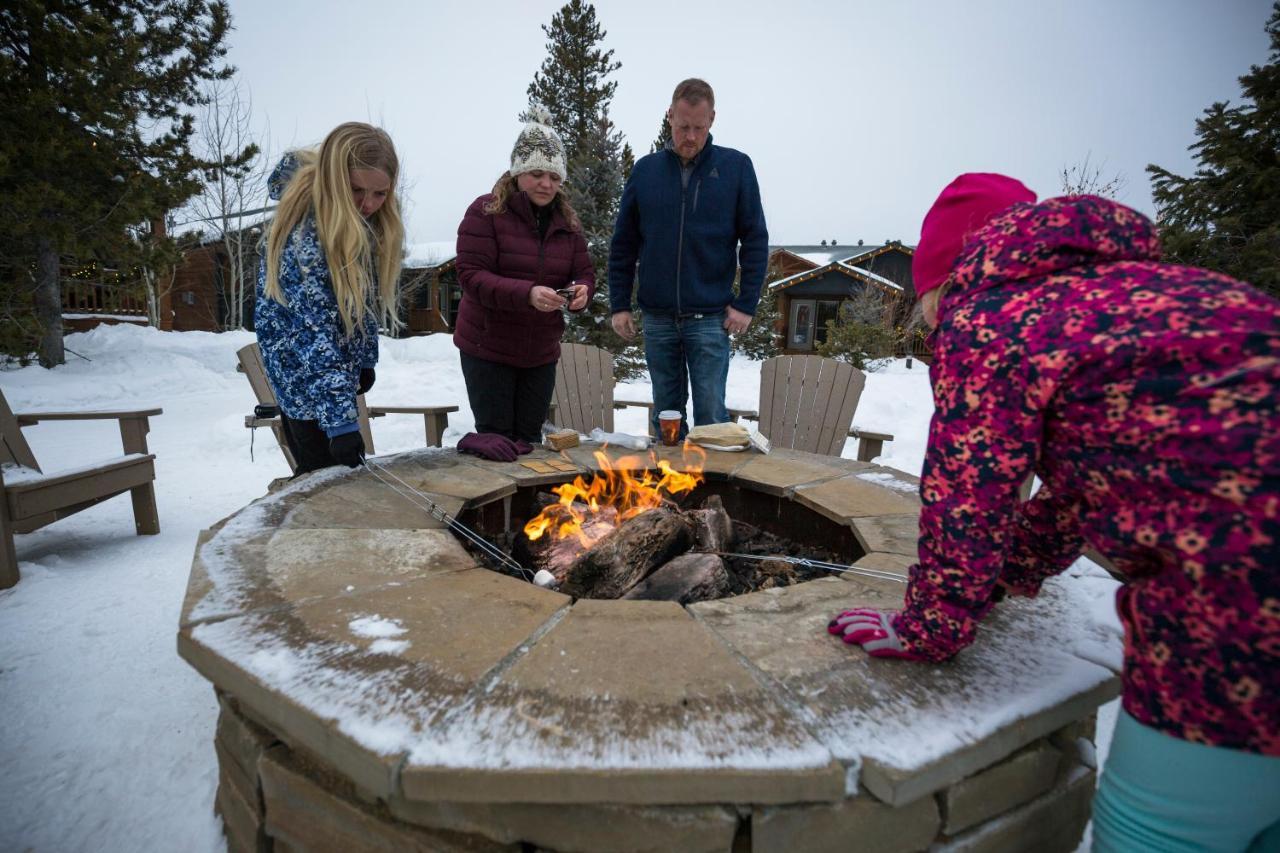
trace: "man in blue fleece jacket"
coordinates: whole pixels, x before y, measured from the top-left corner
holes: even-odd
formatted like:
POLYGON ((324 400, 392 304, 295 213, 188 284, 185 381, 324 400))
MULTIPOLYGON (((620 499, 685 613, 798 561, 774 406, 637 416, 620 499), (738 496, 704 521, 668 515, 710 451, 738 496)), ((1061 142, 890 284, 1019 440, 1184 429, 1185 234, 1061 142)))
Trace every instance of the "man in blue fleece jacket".
POLYGON ((748 155, 712 144, 710 129, 715 117, 713 91, 705 81, 690 78, 677 85, 667 117, 673 136, 665 148, 637 161, 624 189, 611 246, 608 275, 613 330, 623 338, 632 341, 636 333, 632 311, 632 287, 638 283, 635 302, 642 312, 646 357, 654 394, 654 435, 658 434, 657 413, 669 409, 682 413, 681 438, 687 431, 687 403, 691 384, 695 423, 699 425, 729 421, 724 396, 730 356, 729 335, 746 331, 760 297, 767 263, 768 237, 756 176, 748 155), (740 265, 741 278, 735 295, 735 275, 740 265))

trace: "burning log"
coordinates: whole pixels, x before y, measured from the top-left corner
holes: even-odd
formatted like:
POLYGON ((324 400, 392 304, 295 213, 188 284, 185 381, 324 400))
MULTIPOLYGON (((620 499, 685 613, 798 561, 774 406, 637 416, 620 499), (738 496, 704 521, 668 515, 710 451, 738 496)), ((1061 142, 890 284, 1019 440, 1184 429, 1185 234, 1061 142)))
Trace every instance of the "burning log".
POLYGON ((720 598, 729 590, 729 577, 723 560, 714 554, 696 553, 686 553, 671 560, 634 586, 623 598, 634 600, 669 600, 683 604, 720 598))
POLYGON ((620 597, 657 568, 690 548, 694 538, 691 526, 680 514, 666 509, 654 509, 636 516, 603 537, 571 564, 561 579, 561 591, 580 598, 615 599, 620 597))
POLYGON ((719 552, 731 550, 730 546, 733 536, 733 523, 724 507, 723 502, 718 495, 711 495, 705 500, 701 509, 687 511, 686 515, 690 518, 694 532, 694 548, 699 551, 710 552, 719 552))

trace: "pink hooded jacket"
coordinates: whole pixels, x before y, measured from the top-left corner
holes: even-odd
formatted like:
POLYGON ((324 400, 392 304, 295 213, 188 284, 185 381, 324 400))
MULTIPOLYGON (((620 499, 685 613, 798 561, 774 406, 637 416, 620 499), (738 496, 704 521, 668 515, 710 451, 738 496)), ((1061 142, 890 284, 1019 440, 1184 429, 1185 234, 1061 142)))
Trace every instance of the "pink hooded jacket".
POLYGON ((945 660, 970 643, 998 585, 1015 594, 1036 595, 1043 579, 1063 570, 1090 544, 1126 577, 1117 602, 1125 628, 1124 707, 1136 720, 1182 739, 1280 756, 1280 359, 1280 304, 1250 286, 1205 270, 1160 263, 1154 225, 1135 211, 1096 196, 1076 196, 1014 206, 967 239, 942 302, 932 375, 936 406, 923 473, 920 557, 895 626, 907 649, 931 660, 945 660), (1031 501, 1019 505, 1018 488, 1033 469, 1044 485, 1031 501))

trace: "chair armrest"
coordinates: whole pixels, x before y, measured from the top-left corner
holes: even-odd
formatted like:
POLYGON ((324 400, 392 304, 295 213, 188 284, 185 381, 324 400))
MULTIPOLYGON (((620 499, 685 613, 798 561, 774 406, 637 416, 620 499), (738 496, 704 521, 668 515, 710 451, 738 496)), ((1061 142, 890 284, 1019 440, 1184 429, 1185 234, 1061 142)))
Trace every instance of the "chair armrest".
POLYGON ((883 453, 883 442, 895 440, 893 436, 889 434, 873 432, 856 428, 850 428, 847 435, 858 439, 857 460, 864 462, 869 462, 883 453))
POLYGON ((758 411, 749 409, 727 408, 727 412, 732 419, 736 421, 741 417, 747 420, 758 421, 759 417, 758 411))
POLYGON ((652 408, 654 404, 650 401, 629 400, 615 399, 613 405, 613 409, 622 409, 628 407, 637 407, 652 408))
POLYGON ((72 412, 29 412, 14 415, 20 427, 32 425, 41 421, 111 419, 119 421, 123 449, 126 454, 148 454, 146 436, 149 431, 149 417, 162 414, 164 409, 158 407, 144 410, 107 410, 72 412))
POLYGON ((128 419, 145 418, 162 414, 162 407, 142 410, 105 410, 70 412, 32 412, 14 413, 19 426, 26 426, 33 425, 41 421, 63 420, 128 419))
POLYGON ((460 411, 458 405, 446 406, 393 406, 369 406, 368 410, 371 417, 375 417, 395 413, 418 414, 442 414, 460 411))
POLYGON ((863 438, 881 441, 890 441, 894 440, 894 436, 890 434, 874 432, 866 430, 862 430, 852 426, 848 431, 848 436, 856 438, 863 438))
POLYGON ((421 414, 424 419, 424 427, 427 445, 438 447, 442 446, 443 435, 448 426, 448 413, 460 411, 458 405, 439 406, 393 406, 371 406, 367 409, 369 418, 381 417, 388 414, 421 414))

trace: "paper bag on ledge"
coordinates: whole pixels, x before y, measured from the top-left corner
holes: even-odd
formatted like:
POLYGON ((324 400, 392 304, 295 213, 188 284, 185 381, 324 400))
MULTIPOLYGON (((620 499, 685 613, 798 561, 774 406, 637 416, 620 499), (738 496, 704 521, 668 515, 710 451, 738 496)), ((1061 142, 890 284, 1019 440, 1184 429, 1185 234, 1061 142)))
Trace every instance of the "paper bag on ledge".
POLYGON ((722 448, 746 448, 750 443, 749 432, 746 427, 734 422, 712 424, 695 426, 688 431, 687 437, 691 442, 705 447, 722 448))

